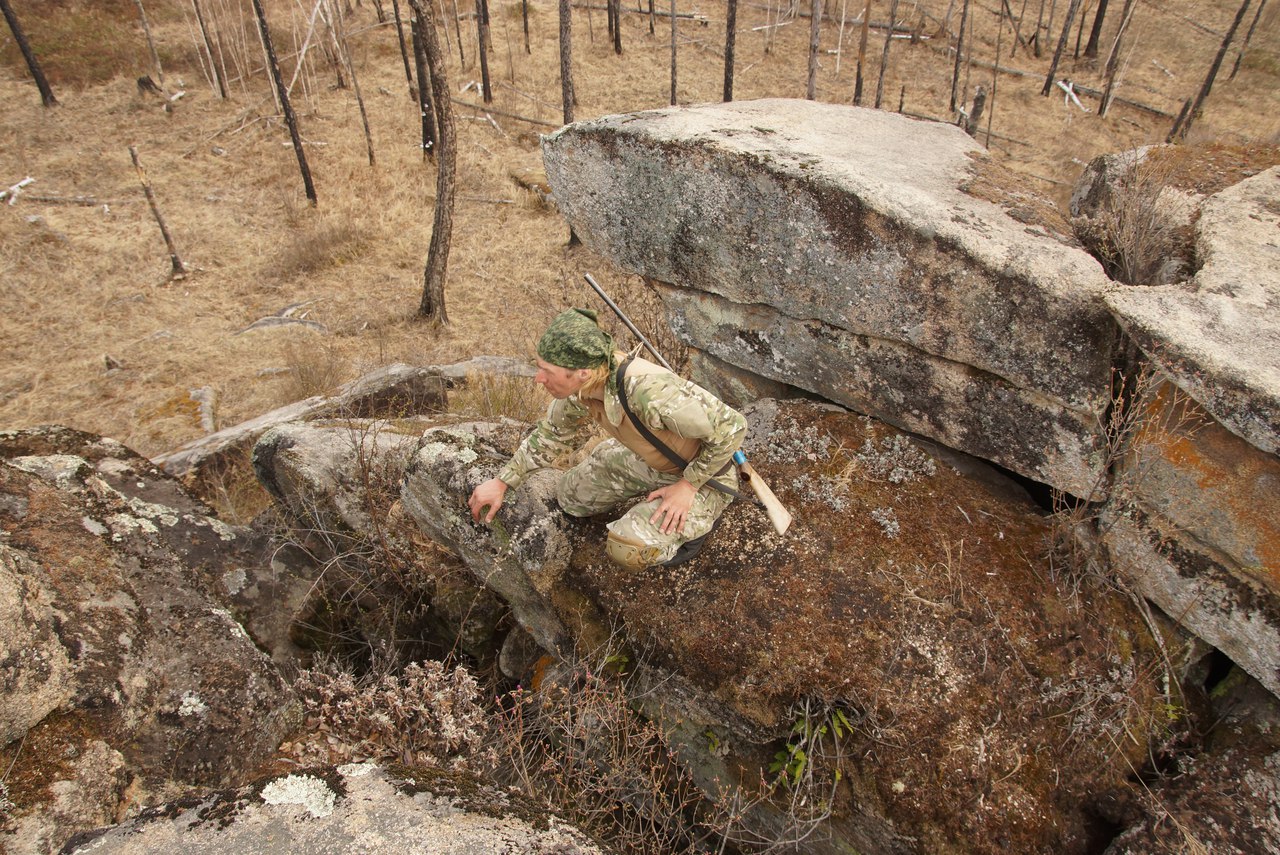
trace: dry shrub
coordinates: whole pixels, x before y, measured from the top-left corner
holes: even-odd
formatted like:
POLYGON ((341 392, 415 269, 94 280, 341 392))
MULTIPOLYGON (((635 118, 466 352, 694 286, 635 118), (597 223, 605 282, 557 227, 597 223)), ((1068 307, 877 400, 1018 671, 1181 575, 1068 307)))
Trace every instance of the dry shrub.
POLYGON ((581 828, 626 853, 661 855, 705 850, 698 846, 700 833, 694 816, 704 801, 687 770, 678 762, 669 734, 635 710, 626 679, 610 678, 584 663, 577 663, 535 692, 519 689, 509 694, 497 717, 494 744, 499 756, 498 777, 508 784, 565 812, 581 828))
POLYGON ((285 279, 309 274, 353 261, 365 251, 370 239, 370 233, 363 225, 348 218, 324 218, 317 222, 304 225, 290 232, 288 242, 283 245, 271 268, 271 273, 278 278, 285 279))
POLYGON ((489 722, 475 679, 462 666, 449 670, 439 661, 410 662, 400 674, 388 673, 372 678, 357 678, 350 670, 329 664, 301 672, 295 684, 305 708, 307 737, 289 746, 289 750, 306 761, 347 762, 366 760, 393 761, 409 765, 434 766, 480 771, 490 765, 489 722))
POLYGON ((449 397, 449 410, 454 413, 477 419, 490 420, 506 417, 520 422, 531 423, 538 421, 545 413, 549 399, 547 395, 531 378, 480 374, 468 376, 465 387, 451 393, 449 397))
POLYGON ((1159 285, 1175 281, 1188 275, 1193 253, 1191 217, 1185 209, 1187 205, 1173 189, 1178 183, 1182 158, 1139 150, 1124 155, 1127 159, 1099 211, 1093 216, 1076 218, 1073 224, 1080 240, 1102 264, 1111 278, 1130 285, 1159 285))
POLYGON ((287 367, 279 394, 282 405, 311 397, 330 393, 348 379, 350 365, 340 349, 331 343, 307 341, 303 342, 291 342, 284 347, 284 356, 287 367))

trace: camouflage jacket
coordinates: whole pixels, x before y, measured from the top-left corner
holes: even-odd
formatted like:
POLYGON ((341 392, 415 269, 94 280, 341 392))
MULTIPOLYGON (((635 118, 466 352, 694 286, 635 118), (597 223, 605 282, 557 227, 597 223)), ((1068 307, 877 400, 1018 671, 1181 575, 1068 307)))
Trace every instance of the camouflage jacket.
MULTIPOLYGON (((746 435, 746 419, 707 390, 638 358, 624 380, 631 412, 659 437, 678 451, 688 448, 694 451, 682 476, 698 489, 726 466, 746 435)), ((652 447, 642 439, 627 440, 618 430, 625 418, 616 387, 616 375, 610 375, 601 403, 574 395, 551 403, 546 416, 525 440, 497 477, 512 487, 518 486, 533 469, 552 465, 588 441, 597 423, 606 433, 616 436, 654 468, 667 469, 664 465, 654 465, 652 447)))

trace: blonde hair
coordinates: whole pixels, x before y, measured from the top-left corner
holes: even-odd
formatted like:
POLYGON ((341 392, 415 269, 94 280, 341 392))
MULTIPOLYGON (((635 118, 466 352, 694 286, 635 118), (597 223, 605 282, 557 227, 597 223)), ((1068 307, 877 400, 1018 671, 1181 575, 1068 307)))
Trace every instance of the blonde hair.
POLYGON ((580 389, 580 394, 591 396, 606 384, 614 368, 626 359, 626 354, 619 351, 615 351, 611 360, 593 368, 587 369, 590 373, 589 377, 580 389))

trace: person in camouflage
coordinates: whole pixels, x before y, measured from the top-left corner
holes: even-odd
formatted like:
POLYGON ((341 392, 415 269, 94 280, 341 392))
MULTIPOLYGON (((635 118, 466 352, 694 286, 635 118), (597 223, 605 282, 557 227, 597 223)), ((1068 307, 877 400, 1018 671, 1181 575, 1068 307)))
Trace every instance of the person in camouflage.
POLYGON ((641 495, 645 498, 607 526, 606 552, 615 562, 637 569, 656 564, 673 564, 692 556, 734 496, 709 485, 714 481, 731 490, 737 488, 737 473, 730 460, 746 434, 746 418, 704 389, 652 363, 616 351, 611 336, 598 326, 595 311, 575 308, 557 316, 539 341, 536 381, 555 399, 546 415, 495 478, 476 486, 467 502, 474 520, 493 521, 509 488, 518 487, 532 470, 551 465, 587 441, 596 425, 608 435, 582 462, 563 473, 558 482, 557 497, 564 512, 576 517, 595 515, 641 495), (619 366, 624 366, 622 381, 631 413, 687 464, 679 467, 650 442, 626 415, 618 392, 619 366))

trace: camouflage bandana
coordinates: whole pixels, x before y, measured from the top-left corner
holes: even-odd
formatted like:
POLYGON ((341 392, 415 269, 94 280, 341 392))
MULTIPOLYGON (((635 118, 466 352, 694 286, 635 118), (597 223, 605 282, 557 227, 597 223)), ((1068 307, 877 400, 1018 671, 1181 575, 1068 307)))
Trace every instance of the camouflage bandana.
POLYGON ((561 313, 556 317, 538 342, 537 353, 544 361, 563 368, 574 369, 593 368, 610 363, 614 350, 613 337, 598 326, 596 311, 589 309, 575 308, 561 313))

